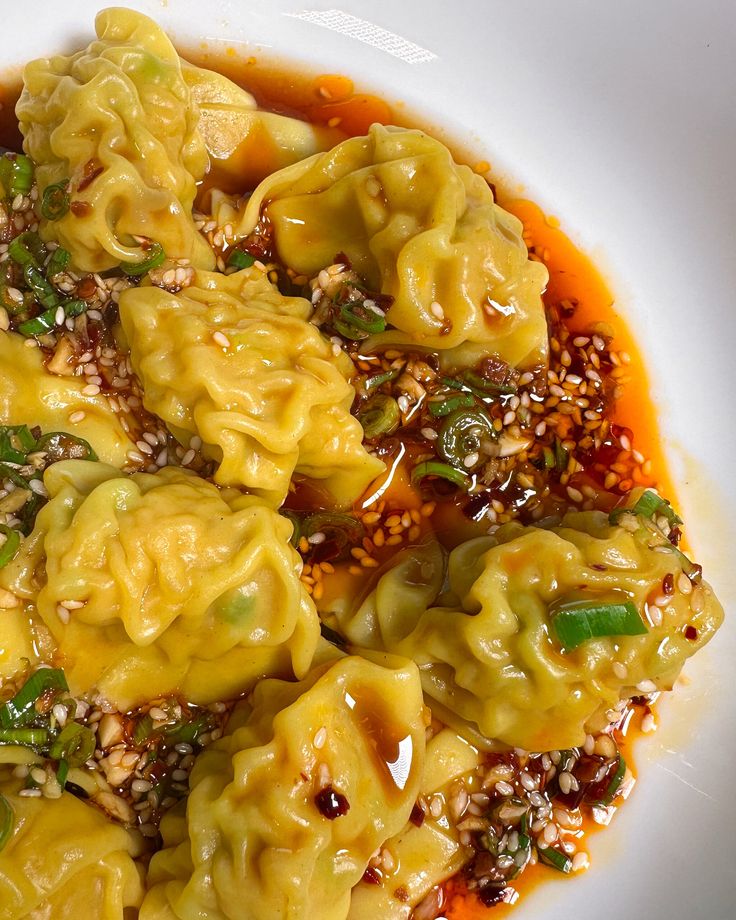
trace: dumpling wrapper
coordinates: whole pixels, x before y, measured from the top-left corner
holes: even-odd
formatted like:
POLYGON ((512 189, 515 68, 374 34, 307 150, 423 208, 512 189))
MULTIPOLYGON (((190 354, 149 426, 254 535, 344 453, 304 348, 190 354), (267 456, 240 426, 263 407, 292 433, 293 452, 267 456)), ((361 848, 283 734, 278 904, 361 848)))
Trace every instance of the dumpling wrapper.
POLYGON ((206 146, 198 128, 198 112, 182 73, 180 58, 163 30, 146 16, 132 10, 113 8, 98 13, 95 23, 97 40, 73 55, 31 61, 24 69, 24 86, 16 111, 26 153, 35 161, 39 195, 51 184, 71 180, 72 209, 57 221, 40 220, 41 237, 55 240, 72 254, 72 264, 80 270, 98 272, 117 267, 120 262, 142 262, 148 257, 134 237, 139 235, 159 242, 169 258, 188 258, 195 266, 214 267, 214 253, 194 225, 191 213, 198 183, 209 167, 206 146))
POLYGON ((340 131, 276 113, 259 110, 254 97, 222 74, 182 61, 182 73, 200 113, 198 127, 207 148, 217 187, 221 189, 223 181, 240 193, 255 186, 270 173, 331 147, 346 136, 340 131))
POLYGON ((292 475, 296 473, 324 488, 335 505, 348 507, 384 469, 385 465, 363 448, 361 424, 349 413, 355 394, 349 381, 354 373, 352 362, 342 351, 335 355, 332 344, 307 319, 312 307, 302 298, 282 296, 259 269, 250 269, 227 276, 198 272, 192 285, 176 295, 154 287, 129 288, 120 297, 120 317, 130 346, 133 365, 143 384, 145 407, 159 416, 184 443, 197 434, 219 465, 214 478, 219 484, 244 487, 278 506, 286 497, 292 475))
POLYGON ((458 546, 450 555, 447 570, 443 551, 434 543, 410 549, 401 554, 379 579, 375 589, 357 609, 334 604, 333 623, 356 647, 387 648, 418 663, 424 688, 438 717, 475 741, 491 740, 530 751, 545 751, 582 745, 587 731, 598 731, 606 724, 605 713, 621 699, 639 694, 637 684, 651 680, 659 690, 671 689, 685 661, 710 640, 722 621, 724 611, 707 584, 702 584, 703 610, 692 610, 689 596, 676 589, 662 610, 661 625, 649 624, 646 635, 593 638, 564 654, 553 630, 550 609, 555 602, 575 598, 631 600, 646 622, 646 602, 661 593, 664 576, 672 575, 676 586, 683 568, 670 544, 652 547, 649 531, 630 532, 623 525, 611 526, 603 512, 569 512, 559 527, 543 529, 512 523, 501 526, 492 537, 481 537, 458 546), (614 660, 626 666, 624 678, 613 670, 614 660), (684 636, 687 624, 697 629, 695 640, 684 636), (441 596, 446 570, 450 588, 441 596))
POLYGON ((205 915, 211 920, 347 920, 352 888, 362 876, 375 849, 406 824, 419 791, 425 752, 424 710, 418 673, 413 663, 389 656, 375 656, 375 661, 350 656, 315 670, 303 681, 297 684, 270 680, 259 684, 249 701, 250 710, 223 739, 210 746, 197 760, 191 775, 186 821, 174 817, 163 826, 165 848, 153 858, 149 875, 149 891, 141 911, 141 920, 173 920, 205 915), (347 799, 349 811, 331 820, 320 812, 314 798, 328 784, 347 799))
POLYGON ((0 914, 4 920, 79 920, 84 917, 99 920, 125 920, 140 906, 144 892, 141 870, 133 860, 142 850, 140 837, 105 818, 102 812, 65 791, 58 799, 18 796, 21 782, 12 778, 8 768, 0 768, 0 791, 6 798, 14 814, 13 832, 0 853, 0 914))
POLYGON ((316 611, 300 580, 301 560, 289 543, 291 523, 252 496, 220 489, 192 474, 173 469, 124 476, 106 464, 66 460, 50 466, 43 477, 50 499, 37 515, 34 529, 12 562, 0 571, 0 586, 33 604, 58 645, 58 658, 74 695, 94 692, 123 711, 150 699, 177 692, 197 704, 235 697, 266 675, 303 677, 310 666, 320 636, 316 611), (56 610, 65 601, 81 602, 64 623, 56 610))
POLYGON ((272 226, 279 259, 297 272, 311 276, 332 263, 342 251, 370 287, 396 298, 385 317, 394 329, 371 337, 363 345, 369 350, 386 344, 413 345, 440 351, 464 346, 468 363, 475 363, 486 354, 494 353, 513 366, 545 364, 548 349, 546 320, 541 298, 548 274, 543 264, 529 260, 519 220, 495 204, 489 185, 468 167, 455 164, 447 147, 421 131, 373 125, 367 136, 354 138, 265 178, 252 195, 236 229, 240 235, 250 233, 264 214, 272 226), (431 307, 439 302, 445 318, 437 318, 431 307))

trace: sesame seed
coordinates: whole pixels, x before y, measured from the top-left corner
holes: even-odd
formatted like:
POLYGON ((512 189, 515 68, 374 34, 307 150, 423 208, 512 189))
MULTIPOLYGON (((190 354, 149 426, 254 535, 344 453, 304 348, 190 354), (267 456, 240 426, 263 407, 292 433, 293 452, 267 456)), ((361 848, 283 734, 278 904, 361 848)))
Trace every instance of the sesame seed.
POLYGON ((225 334, 218 330, 219 331, 214 332, 212 336, 214 342, 224 348, 231 348, 231 342, 225 334))
POLYGON ((512 796, 515 792, 513 785, 505 781, 501 780, 495 784, 495 788, 498 793, 503 796, 512 796))
POLYGON ((319 749, 323 748, 325 743, 327 739, 327 730, 323 725, 317 732, 314 737, 313 741, 313 745, 315 749, 319 749))
POLYGON ((56 609, 57 615, 59 619, 64 625, 68 625, 70 621, 70 614, 69 610, 65 607, 63 605, 59 604, 56 609))
POLYGON ((628 671, 627 667, 623 663, 618 661, 614 661, 612 665, 612 669, 616 677, 620 679, 625 679, 628 675, 628 671))
POLYGON ((193 449, 189 448, 184 454, 181 459, 182 466, 187 466, 195 459, 196 453, 193 449))
POLYGON ((473 452, 465 456, 463 460, 463 465, 469 469, 473 467, 477 464, 479 460, 479 456, 478 452, 473 452))
POLYGON ((79 410, 74 412, 69 415, 68 420, 72 424, 76 424, 82 421, 86 416, 86 412, 79 410))
POLYGON ((430 304, 430 311, 434 317, 440 320, 444 321, 445 317, 445 313, 443 308, 441 304, 435 301, 430 304))
POLYGON ((640 693, 647 694, 652 693, 657 691, 657 685, 653 681, 649 680, 643 680, 636 685, 637 689, 640 693))
POLYGON ((641 726, 642 732, 646 733, 650 733, 656 730, 656 722, 653 714, 651 712, 644 715, 642 719, 641 726))
POLYGON ((307 542, 312 545, 318 545, 322 543, 326 540, 326 535, 322 532, 316 532, 307 537, 307 542))

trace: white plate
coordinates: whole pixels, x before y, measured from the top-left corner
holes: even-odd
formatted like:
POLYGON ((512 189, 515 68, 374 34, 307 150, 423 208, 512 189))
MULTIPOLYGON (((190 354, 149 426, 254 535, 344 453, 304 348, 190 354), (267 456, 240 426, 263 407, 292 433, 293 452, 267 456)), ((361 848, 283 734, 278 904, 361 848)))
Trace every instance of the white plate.
MULTIPOLYGON (((736 7, 728 0, 624 0, 599 4, 583 0, 457 0, 453 3, 418 0, 341 1, 339 11, 324 3, 176 0, 129 3, 154 17, 184 44, 221 39, 304 63, 317 72, 342 72, 439 123, 563 221, 563 228, 595 258, 617 295, 617 309, 629 318, 647 360, 652 388, 691 541, 728 610, 736 609, 735 521, 736 514, 734 409, 736 240, 734 61, 736 57, 736 7)), ((550 920, 588 914, 593 904, 597 920, 658 918, 724 920, 734 917, 733 880, 736 816, 733 763, 736 758, 736 708, 731 676, 736 658, 736 631, 731 617, 713 643, 686 670, 690 685, 662 706, 660 731, 639 748, 640 783, 610 828, 592 839, 593 868, 586 876, 543 884, 524 897, 516 916, 550 920)), ((99 2, 26 0, 4 4, 1 67, 87 41, 99 2)))

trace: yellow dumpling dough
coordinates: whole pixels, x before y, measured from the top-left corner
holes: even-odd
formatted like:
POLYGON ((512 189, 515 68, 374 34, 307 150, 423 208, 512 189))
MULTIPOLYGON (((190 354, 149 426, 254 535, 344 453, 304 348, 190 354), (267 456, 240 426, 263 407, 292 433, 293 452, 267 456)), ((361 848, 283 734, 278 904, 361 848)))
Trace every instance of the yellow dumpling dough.
POLYGON ((405 551, 379 580, 375 589, 355 611, 345 601, 334 605, 333 616, 341 631, 358 647, 385 648, 413 659, 419 665, 424 688, 441 719, 473 738, 491 739, 530 751, 545 751, 582 745, 587 731, 600 730, 606 722, 603 713, 622 698, 637 695, 640 681, 653 681, 660 690, 671 688, 686 659, 709 641, 722 621, 724 611, 708 585, 702 583, 703 607, 697 614, 690 606, 690 597, 677 590, 668 600, 659 624, 649 624, 645 635, 595 637, 564 653, 552 628, 551 606, 568 598, 613 599, 632 601, 644 619, 650 594, 661 592, 664 576, 672 575, 675 586, 682 571, 680 560, 664 537, 653 547, 651 532, 610 525, 605 513, 569 512, 559 527, 544 529, 513 523, 504 525, 491 537, 476 538, 452 550, 447 567, 440 547, 432 543, 405 551), (683 632, 688 624, 696 628, 697 638, 690 640, 683 632), (625 665, 624 677, 613 666, 615 661, 625 665), (446 572, 450 589, 441 594, 446 572))
POLYGON ((212 920, 347 920, 352 887, 360 880, 375 849, 406 824, 419 791, 425 752, 425 727, 418 669, 409 661, 388 656, 374 656, 375 661, 351 656, 314 670, 303 682, 263 681, 250 697, 250 712, 235 715, 228 734, 201 754, 192 772, 185 820, 166 817, 163 829, 165 848, 153 858, 149 875, 150 889, 141 912, 141 920, 171 920, 205 916, 212 920), (315 797, 329 786, 343 797, 348 811, 330 818, 321 810, 315 797))
POLYGON ((124 476, 105 464, 66 460, 48 468, 43 478, 51 500, 38 513, 34 529, 13 561, 0 572, 0 585, 37 606, 38 613, 57 642, 59 663, 64 668, 72 693, 97 693, 123 711, 146 700, 177 691, 196 704, 235 697, 264 675, 302 676, 310 666, 320 633, 315 609, 299 579, 301 561, 288 542, 292 525, 257 499, 218 488, 194 475, 172 469, 124 476), (57 609, 67 601, 72 603, 69 617, 60 618, 57 609))
POLYGON ((250 233, 264 213, 273 226, 278 255, 286 265, 309 277, 334 261, 337 253, 345 252, 357 272, 373 288, 396 298, 385 318, 396 329, 371 337, 363 345, 369 349, 379 344, 416 344, 439 351, 464 346, 468 364, 494 352, 510 364, 522 366, 545 363, 548 349, 546 320, 541 298, 548 276, 543 264, 529 260, 519 220, 498 206, 487 183, 468 167, 456 164, 445 145, 420 131, 373 124, 367 136, 348 139, 332 149, 267 176, 251 196, 238 227, 239 233, 250 233), (437 303, 443 310, 439 317, 432 309, 437 303))
POLYGON ((349 411, 355 395, 350 383, 354 365, 344 353, 335 354, 331 343, 306 319, 311 307, 303 298, 285 298, 256 268, 225 277, 198 271, 194 285, 175 295, 151 286, 125 290, 120 299, 120 316, 130 346, 133 365, 144 386, 145 407, 160 416, 183 441, 197 434, 219 464, 214 480, 223 485, 242 486, 278 505, 285 499, 294 472, 322 485, 338 506, 349 506, 384 469, 383 463, 368 453, 362 445, 362 427, 349 411))
POLYGON ((0 852, 0 914, 4 920, 124 920, 130 910, 139 907, 143 897, 142 871, 133 860, 140 854, 140 838, 104 817, 102 813, 66 792, 57 799, 25 797, 18 794, 23 782, 12 777, 8 768, 0 768, 0 791, 5 797, 13 813, 13 831, 0 852))
POLYGON ((88 441, 101 461, 121 468, 128 462, 127 453, 133 446, 104 395, 91 396, 83 394, 85 383, 83 378, 53 375, 46 370, 40 349, 27 347, 25 337, 9 332, 0 332, 0 418, 5 425, 17 425, 40 426, 43 432, 62 431, 79 436, 88 441), (80 411, 84 412, 84 419, 71 424, 68 416, 80 411))
POLYGON ((181 71, 180 59, 167 35, 149 18, 132 10, 113 8, 99 12, 95 24, 98 39, 76 54, 32 61, 24 70, 24 88, 16 108, 25 151, 34 161, 40 194, 51 184, 69 181, 73 207, 57 221, 40 221, 42 237, 56 240, 71 253, 73 265, 84 271, 102 271, 118 266, 120 262, 142 262, 148 257, 134 237, 138 235, 157 241, 170 258, 186 258, 205 268, 214 266, 214 256, 206 240, 197 232, 191 214, 197 183, 207 171, 208 157, 204 141, 197 128, 199 115, 181 71))

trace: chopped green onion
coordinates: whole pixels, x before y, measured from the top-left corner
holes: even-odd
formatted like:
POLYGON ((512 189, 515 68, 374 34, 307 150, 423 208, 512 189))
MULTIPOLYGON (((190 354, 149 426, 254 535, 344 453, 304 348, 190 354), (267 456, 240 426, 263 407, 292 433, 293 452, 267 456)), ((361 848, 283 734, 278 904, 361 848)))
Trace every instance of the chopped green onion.
POLYGON ((400 368, 395 368, 388 371, 367 378, 364 383, 364 387, 368 390, 376 388, 387 382, 394 380, 400 374, 400 368))
POLYGON ((29 157, 22 154, 13 154, 0 157, 0 181, 4 187, 7 195, 14 198, 18 194, 26 195, 31 189, 33 182, 33 164, 29 157))
POLYGON ((131 262, 121 262, 120 266, 123 272, 129 276, 137 277, 145 274, 161 265, 166 260, 166 255, 162 246, 157 242, 151 241, 150 247, 146 250, 147 258, 140 262, 135 263, 131 262))
POLYGON ((47 692, 59 690, 68 691, 68 685, 63 671, 59 669, 41 668, 32 674, 12 699, 0 707, 0 725, 7 729, 24 725, 33 719, 37 714, 35 707, 36 701, 47 692))
POLYGON ((27 425, 18 426, 0 426, 0 461, 21 464, 25 463, 27 454, 35 448, 36 441, 27 425))
POLYGON ((67 317, 75 317, 85 312, 88 307, 87 302, 81 299, 67 300, 62 305, 65 313, 67 317))
POLYGON ((278 511, 282 516, 289 520, 292 524, 292 534, 290 538, 290 542, 294 547, 298 546, 299 541, 302 534, 301 519, 298 514, 288 509, 283 509, 283 508, 278 511))
POLYGON ((364 528, 360 521, 350 515, 332 512, 316 512, 307 516, 302 522, 302 535, 308 539, 313 535, 319 533, 324 535, 325 539, 320 545, 327 543, 334 543, 337 548, 337 555, 342 555, 348 547, 359 544, 364 534, 364 528))
POLYGON ((655 492, 651 490, 645 490, 633 506, 623 506, 614 508, 609 515, 609 522, 614 525, 624 513, 631 513, 651 519, 661 516, 665 517, 671 526, 676 526, 683 523, 682 519, 676 514, 669 502, 662 498, 655 492))
POLYGON ((91 729, 76 722, 70 722, 62 730, 53 742, 49 751, 49 756, 55 760, 63 760, 72 766, 80 766, 88 760, 94 753, 96 742, 94 733, 91 729))
POLYGON ((515 388, 511 388, 505 385, 498 385, 474 375, 483 385, 476 385, 467 381, 467 371, 463 379, 457 379, 449 377, 443 377, 442 382, 446 387, 471 393, 481 400, 487 400, 499 395, 510 395, 515 392, 515 388))
POLYGON ((46 187, 43 192, 41 206, 41 214, 44 219, 51 221, 55 221, 61 219, 69 211, 70 197, 68 190, 68 179, 46 187))
POLYGON ((47 729, 43 728, 0 728, 0 744, 17 744, 32 747, 41 747, 45 745, 49 738, 49 733, 47 729))
POLYGON ((59 303, 59 295, 50 284, 39 268, 34 265, 29 264, 24 266, 24 278, 27 285, 33 293, 36 299, 44 308, 48 309, 55 308, 59 303))
POLYGON ((401 421, 401 414, 397 401, 389 395, 377 394, 368 400, 358 413, 357 418, 363 428, 365 437, 370 440, 382 435, 393 434, 398 428, 401 421))
POLYGON ((543 468, 546 470, 552 470, 555 466, 555 455, 551 448, 547 446, 543 446, 543 468))
POLYGON ((227 260, 227 265, 241 270, 251 267, 256 261, 254 256, 240 249, 233 249, 230 253, 227 260))
POLYGON ((450 463, 457 466, 464 466, 464 461, 467 456, 479 452, 482 440, 496 438, 496 432, 488 415, 480 408, 474 409, 459 409, 450 414, 445 420, 439 432, 437 447, 439 454, 450 463))
POLYGON ((61 247, 57 247, 53 252, 46 266, 46 272, 47 278, 51 278, 66 270, 71 260, 71 255, 69 251, 61 247))
POLYGON ((13 559, 19 548, 20 544, 20 536, 17 530, 15 530, 4 524, 0 524, 0 534, 5 536, 5 540, 0 546, 0 569, 4 567, 13 559))
POLYGON ((183 743, 194 745, 197 741, 200 735, 209 730, 212 726, 208 718, 202 716, 196 719, 163 729, 168 744, 173 745, 183 743))
MULTIPOLYGON (((0 480, 7 479, 11 481, 17 488, 28 490, 29 488, 29 482, 14 469, 6 464, 0 462, 0 480)), ((34 479, 38 477, 30 477, 34 479)))
POLYGON ((0 793, 0 852, 4 848, 11 836, 14 829, 15 817, 12 807, 5 796, 0 793))
POLYGON ((569 452, 563 446, 559 439, 555 438, 554 447, 554 466, 556 471, 560 473, 564 472, 567 468, 568 464, 569 452))
POLYGON ((467 491, 470 486, 470 481, 469 477, 457 469, 447 464, 434 461, 426 461, 417 465, 413 470, 411 476, 412 482, 415 486, 419 486, 426 477, 434 477, 443 479, 467 491))
POLYGON ((462 379, 467 385, 472 386, 484 392, 487 396, 500 395, 514 395, 517 391, 517 387, 513 384, 503 384, 492 381, 470 370, 466 370, 462 375, 462 379))
POLYGON ((153 720, 151 716, 147 714, 138 721, 134 730, 133 737, 134 745, 141 746, 155 734, 153 726, 153 720))
POLYGON ((570 873, 572 869, 572 860, 565 854, 551 847, 545 848, 538 848, 539 858, 545 863, 566 874, 570 873))
POLYGON ((593 602, 582 600, 557 605, 551 609, 552 623, 558 638, 565 652, 570 651, 594 637, 615 636, 627 635, 632 636, 646 634, 647 628, 633 603, 629 601, 619 602, 593 602))
POLYGON ((53 331, 56 327, 56 315, 57 307, 46 311, 31 319, 24 321, 18 325, 18 330, 21 334, 29 337, 47 334, 53 331))
POLYGON ((39 438, 34 447, 34 451, 45 451, 49 463, 69 459, 97 461, 98 457, 89 443, 83 438, 63 432, 48 432, 39 438))
POLYGON ((616 771, 611 779, 605 792, 601 798, 599 804, 608 806, 614 800, 622 784, 627 769, 627 765, 622 755, 619 754, 619 760, 616 771))
POLYGON ((385 331, 386 325, 385 317, 369 307, 365 307, 363 302, 352 302, 342 306, 340 310, 340 322, 363 333, 374 334, 385 331))
POLYGON ((62 790, 65 788, 69 770, 69 763, 63 757, 59 762, 56 774, 56 778, 59 785, 62 790))
POLYGON ((428 403, 429 413, 436 418, 445 416, 461 408, 472 408, 475 404, 475 399, 473 395, 469 393, 463 393, 456 396, 449 397, 441 401, 432 401, 428 403))
POLYGON ((34 265, 38 267, 45 257, 45 250, 38 234, 30 231, 26 231, 13 239, 8 246, 8 251, 9 257, 19 265, 24 268, 29 265, 34 265))

